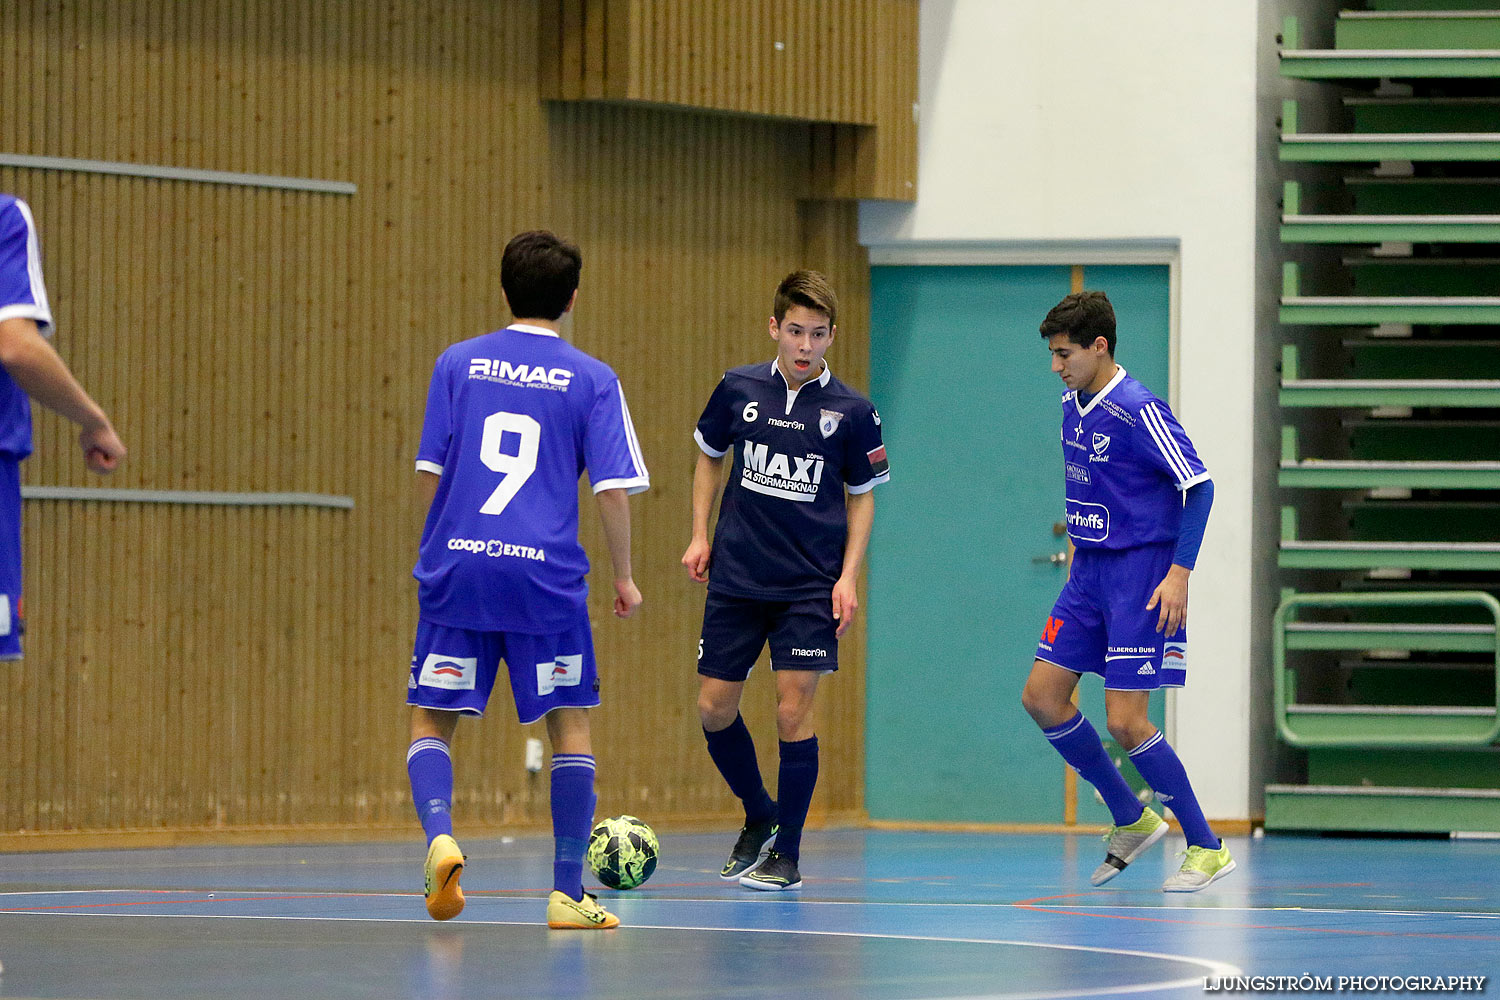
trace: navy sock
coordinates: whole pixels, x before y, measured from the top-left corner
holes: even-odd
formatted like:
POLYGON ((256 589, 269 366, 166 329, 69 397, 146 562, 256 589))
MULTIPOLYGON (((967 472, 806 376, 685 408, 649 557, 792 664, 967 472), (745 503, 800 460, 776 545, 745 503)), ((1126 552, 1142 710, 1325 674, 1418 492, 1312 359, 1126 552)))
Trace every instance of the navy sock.
POLYGON ((441 739, 424 738, 414 741, 408 748, 407 765, 414 804, 429 845, 438 835, 452 835, 451 803, 453 792, 453 770, 448 746, 441 739))
POLYGON ((1158 732, 1130 753, 1130 758, 1142 776, 1157 794, 1159 799, 1171 810, 1181 826, 1188 844, 1216 850, 1221 846, 1220 840, 1213 834, 1196 799, 1184 767, 1179 758, 1162 733, 1158 732))
POLYGON ((581 899, 583 862, 596 804, 595 783, 596 764, 593 756, 584 754, 553 754, 551 775, 551 811, 555 844, 554 871, 554 888, 576 900, 581 899))
POLYGON ((780 758, 777 802, 779 830, 774 846, 775 851, 788 857, 795 863, 799 860, 802 831, 818 776, 819 764, 818 739, 814 736, 805 740, 779 743, 780 758))
POLYGON ((734 795, 743 801, 747 825, 774 819, 777 813, 776 805, 765 788, 758 764, 753 740, 741 716, 737 715, 733 723, 724 729, 714 732, 704 731, 710 755, 734 795))
POLYGON ((1067 763, 1099 792, 1111 814, 1115 824, 1119 826, 1129 825, 1141 818, 1143 807, 1105 750, 1097 733, 1082 712, 1060 725, 1043 729, 1043 733, 1067 763))

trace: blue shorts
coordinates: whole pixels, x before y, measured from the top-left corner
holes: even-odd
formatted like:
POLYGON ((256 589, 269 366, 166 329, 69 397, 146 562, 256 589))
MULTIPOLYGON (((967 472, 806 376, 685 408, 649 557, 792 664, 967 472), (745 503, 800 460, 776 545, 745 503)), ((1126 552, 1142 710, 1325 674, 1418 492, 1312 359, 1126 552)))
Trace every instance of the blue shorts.
POLYGON ((1145 610, 1152 593, 1165 577, 1171 565, 1176 546, 1170 543, 1119 550, 1077 548, 1070 576, 1052 610, 1037 647, 1036 658, 1079 674, 1087 672, 1104 676, 1106 690, 1144 690, 1185 686, 1187 633, 1185 624, 1170 638, 1156 631, 1161 609, 1145 610))
POLYGON ((724 595, 708 591, 698 653, 698 674, 739 683, 747 678, 762 649, 769 641, 772 670, 811 670, 830 673, 837 670, 836 622, 832 616, 831 596, 788 601, 768 601, 724 595))
POLYGON ((22 659, 21 637, 24 631, 22 592, 21 531, 21 507, 19 461, 10 455, 0 454, 0 661, 22 659))
POLYGON ((411 664, 407 704, 427 708, 483 715, 497 677, 501 659, 507 664, 511 689, 518 718, 525 725, 536 721, 554 709, 566 707, 593 708, 600 704, 598 677, 590 626, 585 612, 580 623, 568 632, 542 636, 507 632, 472 631, 419 621, 411 664))

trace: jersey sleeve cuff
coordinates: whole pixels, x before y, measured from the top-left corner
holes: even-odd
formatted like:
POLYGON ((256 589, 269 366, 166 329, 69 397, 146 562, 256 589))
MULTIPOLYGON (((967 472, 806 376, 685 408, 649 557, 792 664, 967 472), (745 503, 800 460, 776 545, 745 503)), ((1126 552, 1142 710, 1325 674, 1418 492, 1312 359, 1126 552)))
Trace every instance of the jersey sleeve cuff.
POLYGON ((52 316, 48 310, 29 303, 21 303, 0 307, 0 321, 16 318, 27 318, 35 321, 42 336, 50 338, 53 328, 52 316))
POLYGON ((646 491, 649 487, 649 476, 633 477, 602 480, 593 484, 592 489, 595 494, 608 490, 617 489, 624 489, 628 495, 634 495, 646 491))
POLYGON ((694 434, 694 440, 705 454, 712 458, 723 458, 727 453, 727 449, 722 450, 713 448, 703 437, 700 430, 695 429, 694 434))
POLYGON ((855 495, 862 494, 868 492, 878 485, 888 482, 891 474, 887 473, 871 479, 864 483, 857 486, 850 485, 846 487, 849 493, 855 495))
POLYGON ((443 472, 443 466, 436 463, 418 459, 415 464, 416 471, 423 472, 428 472, 436 475, 441 476, 443 472))
POLYGON ((1179 492, 1184 492, 1193 486, 1211 479, 1210 473, 1206 471, 1183 481, 1179 482, 1176 487, 1179 492))

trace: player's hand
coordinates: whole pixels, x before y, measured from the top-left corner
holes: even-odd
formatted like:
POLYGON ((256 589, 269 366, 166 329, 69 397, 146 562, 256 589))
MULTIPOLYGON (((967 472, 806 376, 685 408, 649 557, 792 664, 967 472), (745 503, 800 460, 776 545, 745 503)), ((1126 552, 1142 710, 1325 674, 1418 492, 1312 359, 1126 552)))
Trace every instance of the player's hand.
POLYGON ((1146 607, 1148 611, 1160 605, 1159 617, 1156 631, 1169 638, 1175 635, 1186 622, 1189 570, 1181 566, 1173 565, 1167 575, 1155 589, 1146 607))
POLYGON ((641 593, 632 578, 614 580, 614 585, 616 596, 613 609, 616 616, 623 619, 631 616, 642 603, 643 599, 641 593))
POLYGON ((107 422, 98 427, 86 429, 80 434, 79 439, 87 467, 95 473, 106 474, 113 472, 126 453, 126 449, 111 425, 107 422))
POLYGON ((711 551, 711 543, 706 539, 695 538, 690 544, 680 561, 687 569, 692 580, 699 583, 706 583, 708 579, 708 574, 711 551))
POLYGON ((854 619, 858 608, 857 592, 854 580, 846 577, 841 577, 835 584, 832 591, 832 612, 834 619, 838 622, 835 633, 836 637, 842 637, 854 619))

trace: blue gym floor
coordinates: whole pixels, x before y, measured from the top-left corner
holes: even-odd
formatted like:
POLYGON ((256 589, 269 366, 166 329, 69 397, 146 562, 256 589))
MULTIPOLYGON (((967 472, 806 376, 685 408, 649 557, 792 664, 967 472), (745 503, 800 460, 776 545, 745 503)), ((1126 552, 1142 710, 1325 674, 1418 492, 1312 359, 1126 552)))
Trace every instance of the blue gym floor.
POLYGON ((790 893, 756 893, 715 877, 734 834, 663 836, 663 861, 648 885, 630 892, 599 892, 624 925, 610 932, 551 932, 543 926, 544 897, 550 886, 551 838, 465 840, 467 910, 445 925, 428 920, 421 900, 421 844, 190 848, 0 855, 0 997, 113 998, 563 997, 717 998, 1204 997, 1206 981, 1232 976, 1446 976, 1500 974, 1500 842, 1279 837, 1230 839, 1239 869, 1200 894, 1165 895, 1158 889, 1182 844, 1175 834, 1101 890, 1086 881, 1103 854, 1097 836, 909 833, 845 830, 807 833, 803 848, 804 889, 790 893))

